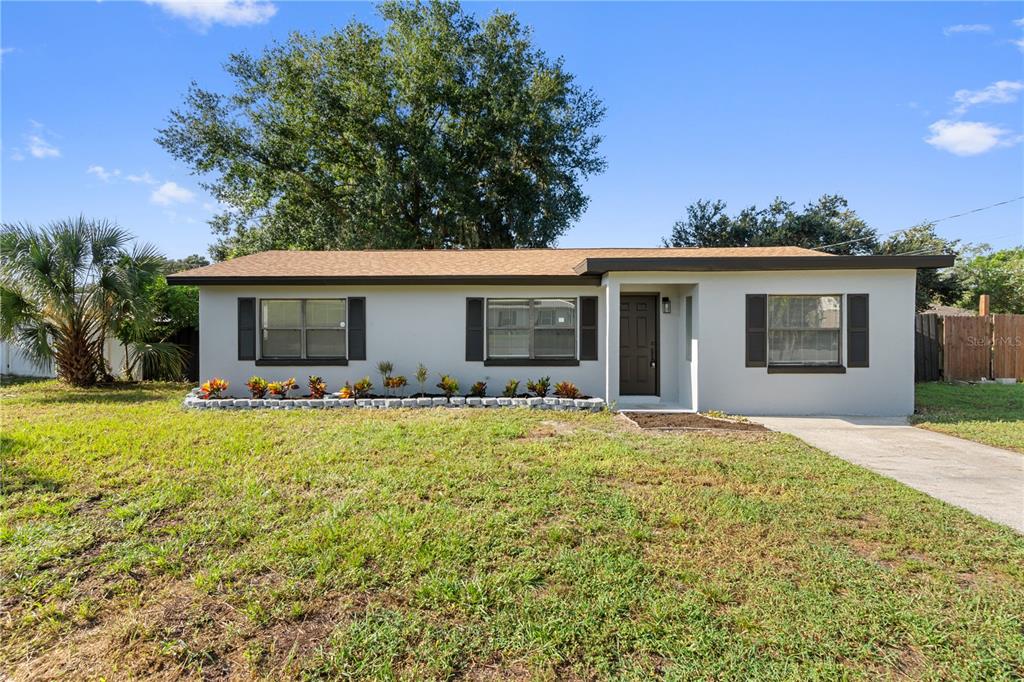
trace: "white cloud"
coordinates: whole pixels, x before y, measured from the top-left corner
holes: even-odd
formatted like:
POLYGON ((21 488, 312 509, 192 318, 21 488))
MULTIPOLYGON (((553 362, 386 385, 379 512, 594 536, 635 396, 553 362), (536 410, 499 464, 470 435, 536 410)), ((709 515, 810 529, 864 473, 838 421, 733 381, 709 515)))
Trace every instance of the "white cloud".
POLYGON ((992 31, 992 27, 987 24, 960 24, 946 27, 943 30, 944 35, 949 36, 961 33, 987 33, 992 31))
POLYGON ((1013 21, 1014 25, 1018 26, 1019 27, 1024 27, 1024 18, 1022 18, 1013 21))
POLYGON ((59 149, 47 140, 40 134, 32 134, 27 137, 28 150, 31 156, 38 159, 61 157, 61 153, 59 149))
POLYGON ((172 181, 168 181, 152 192, 150 197, 152 202, 160 205, 167 206, 176 203, 188 203, 194 200, 194 193, 172 181))
POLYGON ((109 182, 113 179, 117 178, 122 172, 118 169, 113 169, 109 171, 102 166, 98 165, 90 165, 87 169, 87 173, 94 175, 104 182, 109 182))
POLYGON ((131 174, 125 176, 124 179, 133 183, 140 184, 155 185, 158 181, 150 175, 149 171, 144 171, 141 175, 131 174))
POLYGON ((265 23, 277 13, 277 6, 266 0, 145 0, 150 4, 157 4, 168 14, 191 21, 204 31, 214 24, 223 24, 229 26, 244 26, 265 23))
POLYGON ((1024 82, 1000 80, 980 90, 974 90, 962 89, 955 92, 953 98, 959 105, 955 111, 960 114, 966 112, 969 107, 981 104, 996 104, 1011 103, 1017 100, 1018 95, 1024 88, 1024 82))
POLYGON ((927 143, 937 148, 959 156, 973 156, 987 152, 997 147, 1011 146, 1021 141, 1020 137, 1013 137, 1008 130, 984 122, 953 121, 942 119, 928 126, 932 136, 924 139, 927 143))

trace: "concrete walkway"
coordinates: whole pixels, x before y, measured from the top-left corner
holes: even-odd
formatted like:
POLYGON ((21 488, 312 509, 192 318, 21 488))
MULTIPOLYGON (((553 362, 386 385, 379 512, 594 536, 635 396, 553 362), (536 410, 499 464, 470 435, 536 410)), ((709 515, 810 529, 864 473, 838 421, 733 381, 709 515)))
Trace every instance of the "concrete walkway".
POLYGON ((774 430, 789 433, 830 454, 894 479, 932 496, 1024 533, 1024 455, 909 426, 904 418, 818 417, 756 417, 752 419, 774 430))

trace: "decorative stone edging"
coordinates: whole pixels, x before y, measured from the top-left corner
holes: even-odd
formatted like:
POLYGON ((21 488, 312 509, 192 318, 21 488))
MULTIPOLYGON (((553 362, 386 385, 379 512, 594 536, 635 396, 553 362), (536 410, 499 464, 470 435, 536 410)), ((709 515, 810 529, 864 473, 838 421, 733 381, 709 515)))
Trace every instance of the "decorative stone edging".
POLYGON ((607 406, 602 398, 586 398, 580 399, 549 397, 510 398, 506 397, 467 397, 375 398, 345 399, 334 397, 319 399, 302 398, 294 399, 272 399, 230 398, 205 400, 198 397, 198 389, 193 389, 183 402, 184 408, 197 409, 324 409, 347 408, 382 409, 443 407, 448 408, 523 408, 564 411, 575 410, 597 412, 607 406))

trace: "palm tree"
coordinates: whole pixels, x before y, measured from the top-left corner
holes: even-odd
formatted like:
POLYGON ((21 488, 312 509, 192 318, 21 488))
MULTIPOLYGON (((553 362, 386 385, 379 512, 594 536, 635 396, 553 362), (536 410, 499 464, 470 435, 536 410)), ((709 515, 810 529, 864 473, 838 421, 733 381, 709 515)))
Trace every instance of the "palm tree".
POLYGON ((153 317, 146 321, 150 305, 145 298, 146 284, 158 276, 163 260, 151 245, 129 246, 133 236, 109 221, 80 217, 54 222, 40 229, 25 224, 4 224, 0 230, 0 337, 21 349, 26 356, 42 367, 55 365, 58 377, 74 386, 90 386, 107 373, 102 348, 109 333, 131 329, 127 346, 130 362, 181 368, 183 361, 181 349, 168 344, 147 344, 143 340, 153 317))

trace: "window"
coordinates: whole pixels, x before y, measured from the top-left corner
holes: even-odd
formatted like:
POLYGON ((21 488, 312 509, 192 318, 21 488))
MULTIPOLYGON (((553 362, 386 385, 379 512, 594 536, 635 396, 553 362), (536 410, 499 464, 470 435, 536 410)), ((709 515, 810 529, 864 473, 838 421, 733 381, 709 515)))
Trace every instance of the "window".
POLYGON ((841 300, 839 295, 769 295, 768 300, 768 365, 841 365, 840 348, 841 300))
POLYGON ((345 358, 347 353, 346 322, 346 299, 263 299, 261 303, 261 357, 265 359, 306 359, 345 358))
POLYGON ((576 299, 489 299, 487 303, 487 339, 488 359, 571 359, 576 357, 576 299))

